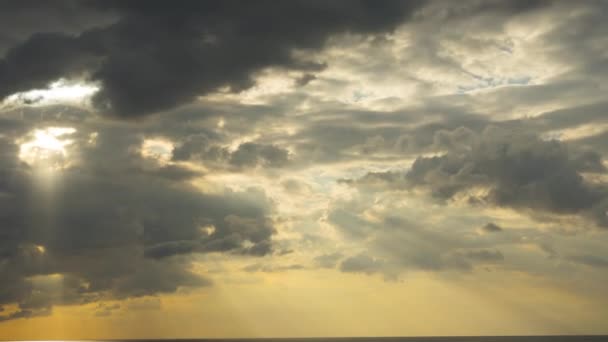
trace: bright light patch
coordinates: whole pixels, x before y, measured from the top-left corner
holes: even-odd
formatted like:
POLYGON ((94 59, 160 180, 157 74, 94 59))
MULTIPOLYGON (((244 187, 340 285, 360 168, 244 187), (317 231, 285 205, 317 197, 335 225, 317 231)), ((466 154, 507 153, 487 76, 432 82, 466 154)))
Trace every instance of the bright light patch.
POLYGON ((153 139, 145 139, 142 146, 141 152, 143 157, 155 159, 162 163, 167 163, 171 160, 174 147, 173 143, 169 141, 164 139, 155 138, 153 139))
POLYGON ((68 127, 49 127, 44 129, 37 129, 26 136, 20 144, 19 158, 31 166, 46 166, 52 168, 60 168, 65 165, 65 161, 68 155, 66 149, 73 141, 65 137, 74 133, 76 129, 68 127))
POLYGON ((68 82, 68 81, 61 79, 52 83, 51 83, 47 89, 36 89, 24 92, 17 93, 10 96, 5 100, 5 103, 10 104, 46 105, 57 103, 76 103, 85 101, 91 96, 99 90, 99 88, 90 84, 68 82))
POLYGON ((215 233, 216 229, 215 226, 211 225, 207 225, 199 228, 200 232, 204 235, 209 236, 215 233))

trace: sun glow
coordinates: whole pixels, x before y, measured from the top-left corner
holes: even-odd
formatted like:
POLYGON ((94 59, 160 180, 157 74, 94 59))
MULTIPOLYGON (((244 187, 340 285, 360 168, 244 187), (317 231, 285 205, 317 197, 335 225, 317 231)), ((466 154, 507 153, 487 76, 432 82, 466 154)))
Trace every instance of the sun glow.
POLYGON ((63 79, 61 79, 52 83, 45 89, 35 89, 14 94, 10 96, 5 100, 5 104, 10 105, 19 105, 23 104, 32 105, 46 105, 60 103, 84 103, 94 94, 99 90, 99 87, 90 84, 70 82, 63 79))
POLYGON ((161 138, 153 138, 151 139, 145 139, 142 144, 141 150, 142 156, 146 158, 150 158, 155 160, 162 164, 166 164, 171 160, 174 147, 174 145, 171 141, 161 138))
POLYGON ((37 129, 25 137, 25 138, 20 144, 19 158, 31 166, 46 166, 55 169, 62 168, 65 164, 68 153, 66 149, 73 141, 65 137, 74 133, 76 129, 68 127, 49 127, 44 129, 37 129))

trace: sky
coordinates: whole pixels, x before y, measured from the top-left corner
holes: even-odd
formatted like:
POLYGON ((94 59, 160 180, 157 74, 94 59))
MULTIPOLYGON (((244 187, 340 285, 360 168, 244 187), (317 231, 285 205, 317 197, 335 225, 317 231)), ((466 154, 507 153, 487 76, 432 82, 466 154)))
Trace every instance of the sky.
POLYGON ((463 335, 608 334, 608 100, 608 3, 604 1, 394 0, 56 1, 0 1, 0 339, 52 339, 463 335))

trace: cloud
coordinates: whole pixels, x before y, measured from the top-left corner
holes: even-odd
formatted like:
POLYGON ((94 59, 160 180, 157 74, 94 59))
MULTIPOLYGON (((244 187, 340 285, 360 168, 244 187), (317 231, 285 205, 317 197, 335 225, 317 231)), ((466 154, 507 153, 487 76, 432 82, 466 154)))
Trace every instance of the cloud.
POLYGON ((35 311, 31 310, 19 310, 7 315, 0 316, 0 322, 5 321, 17 319, 27 318, 40 317, 48 316, 52 314, 52 310, 48 309, 43 309, 45 310, 39 310, 35 311))
POLYGON ((133 299, 128 302, 126 306, 128 310, 160 310, 162 307, 162 303, 159 298, 151 297, 146 298, 141 298, 133 299))
POLYGON ((267 165, 269 167, 276 167, 285 165, 288 161, 289 157, 289 152, 274 145, 263 145, 252 143, 245 143, 240 145, 231 155, 230 160, 230 164, 238 167, 249 166, 253 166, 261 164, 267 165))
POLYGON ((302 265, 298 264, 282 265, 273 265, 260 263, 251 264, 243 267, 243 271, 252 273, 253 272, 263 272, 267 273, 282 272, 296 270, 302 270, 306 268, 302 265))
MULTIPOLYGON (((18 139, 37 127, 25 120, 22 127, 9 124, 0 126, 0 238, 0 277, 5 280, 0 285, 0 304, 17 304, 21 311, 4 316, 3 320, 31 317, 48 313, 54 305, 75 305, 106 300, 117 300, 175 292, 181 288, 210 286, 212 282, 207 276, 194 271, 192 254, 219 253, 259 256, 270 254, 273 247, 271 239, 276 230, 270 216, 272 210, 270 202, 262 190, 252 188, 236 191, 225 188, 210 193, 193 187, 191 181, 203 175, 185 166, 174 164, 165 165, 142 155, 141 147, 145 139, 141 130, 125 129, 108 122, 90 126, 81 116, 74 123, 63 119, 63 124, 75 125, 74 132, 67 137, 73 142, 66 147, 66 163, 61 169, 51 170, 42 165, 30 165, 19 159, 18 139), (94 142, 89 137, 96 132, 94 142)), ((54 110, 67 114, 64 108, 46 108, 51 118, 54 110)))
POLYGON ((0 307, 4 307, 3 320, 49 315, 54 306, 120 302, 120 306, 103 304, 91 314, 105 316, 130 310, 161 309, 160 295, 213 285, 224 280, 218 273, 236 268, 204 267, 209 260, 237 262, 241 277, 254 277, 256 272, 285 272, 313 267, 396 279, 398 275, 431 272, 443 281, 455 273, 464 278, 488 271, 527 273, 557 281, 591 273, 605 267, 605 230, 583 229, 593 225, 607 226, 606 144, 605 60, 603 4, 542 1, 357 1, 229 2, 185 2, 181 8, 153 2, 118 1, 64 2, 51 6, 26 2, 26 6, 0 4, 0 28, 15 27, 0 34, 0 96, 44 86, 60 77, 95 82, 101 89, 93 99, 96 113, 127 119, 163 112, 143 120, 111 120, 72 106, 47 106, 29 97, 0 113, 0 280, 0 307), (76 131, 64 137, 73 141, 57 159, 58 170, 50 172, 20 158, 20 143, 51 126, 73 127, 76 131), (163 141, 162 153, 147 150, 150 141, 163 141))
POLYGON ((595 255, 585 254, 581 254, 583 255, 578 255, 570 257, 570 260, 574 262, 592 267, 601 268, 608 268, 608 260, 605 259, 601 257, 595 255))
POLYGON ((496 250, 489 250, 484 249, 480 250, 471 250, 463 253, 464 257, 472 260, 484 262, 500 262, 504 260, 504 256, 500 251, 496 250))
POLYGON ((220 169, 234 169, 238 170, 248 168, 262 167, 263 168, 278 168, 286 166, 290 161, 289 151, 276 145, 251 142, 241 143, 233 152, 228 148, 219 145, 203 135, 197 135, 186 138, 173 152, 173 160, 178 161, 183 161, 188 160, 205 162, 208 164, 220 169))
POLYGON ((104 303, 99 303, 97 306, 96 310, 94 315, 97 317, 108 317, 112 315, 113 313, 121 308, 121 305, 117 303, 108 305, 104 303))
POLYGON ((483 232, 490 233, 494 233, 503 231, 503 228, 502 228, 494 223, 490 222, 486 223, 481 229, 483 232))
POLYGON ((5 2, 0 5, 0 29, 3 33, 0 37, 0 55, 3 55, 6 50, 26 40, 32 35, 39 32, 58 32, 66 34, 78 34, 98 26, 109 25, 118 18, 115 14, 86 7, 77 1, 61 1, 55 4, 51 4, 29 0, 15 2, 5 2))
POLYGON ((314 260, 316 264, 320 267, 325 268, 335 268, 335 267, 339 261, 343 258, 342 254, 338 252, 334 252, 336 253, 327 254, 323 254, 315 257, 314 260))
POLYGON ((560 214, 578 214, 591 217, 600 226, 606 226, 606 218, 598 214, 605 209, 607 194, 605 184, 595 185, 586 182, 581 173, 587 171, 606 172, 593 151, 583 155, 572 154, 565 145, 557 141, 544 141, 532 135, 518 133, 490 126, 479 136, 479 141, 471 146, 471 150, 460 153, 453 151, 441 156, 417 158, 406 177, 413 187, 424 187, 430 190, 433 196, 442 199, 449 199, 461 193, 467 194, 469 201, 482 201, 493 205, 523 209, 530 208, 560 214), (468 195, 467 191, 475 188, 487 189, 487 194, 482 196, 468 195), (581 163, 580 157, 587 161, 581 163))
POLYGON ((342 272, 371 274, 381 272, 384 266, 384 262, 369 256, 365 253, 361 253, 354 256, 349 257, 342 261, 340 265, 340 269, 342 272))
POLYGON ((253 3, 242 1, 185 2, 178 8, 172 5, 143 5, 136 2, 93 2, 91 8, 118 14, 120 18, 116 23, 75 34, 38 32, 23 43, 14 46, 0 63, 0 97, 5 97, 13 93, 46 86, 50 82, 61 77, 86 77, 100 85, 101 89, 93 98, 94 105, 102 112, 125 118, 131 118, 169 109, 191 101, 198 96, 226 87, 235 92, 251 87, 254 83, 252 77, 255 72, 267 67, 281 67, 309 72, 323 69, 322 63, 296 57, 294 50, 315 50, 321 48, 330 36, 341 33, 370 34, 389 32, 409 16, 419 6, 419 1, 389 1, 375 2, 363 1, 337 1, 330 4, 320 1, 299 1, 288 4, 266 1, 253 3), (312 29, 309 24, 312 19, 316 23, 312 29), (36 63, 42 58, 46 63, 36 63))

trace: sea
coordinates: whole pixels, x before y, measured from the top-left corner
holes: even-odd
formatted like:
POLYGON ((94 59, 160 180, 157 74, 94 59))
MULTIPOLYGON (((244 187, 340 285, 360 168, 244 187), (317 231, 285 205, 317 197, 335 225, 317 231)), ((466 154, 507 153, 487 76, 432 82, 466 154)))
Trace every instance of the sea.
POLYGON ((465 336, 443 337, 371 337, 349 338, 281 338, 229 339, 141 339, 119 340, 96 340, 60 341, 63 342, 419 342, 521 342, 608 342, 608 335, 570 335, 566 336, 465 336))

